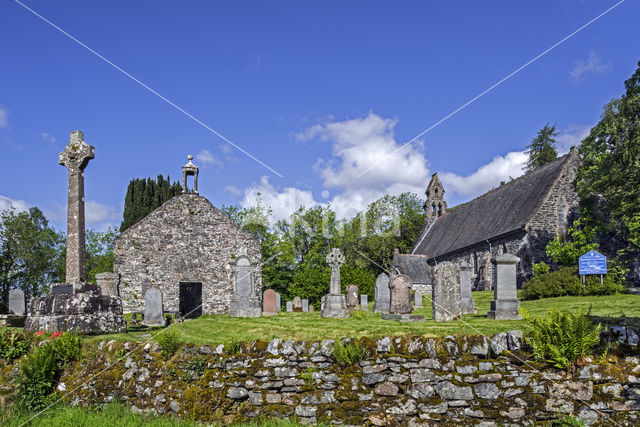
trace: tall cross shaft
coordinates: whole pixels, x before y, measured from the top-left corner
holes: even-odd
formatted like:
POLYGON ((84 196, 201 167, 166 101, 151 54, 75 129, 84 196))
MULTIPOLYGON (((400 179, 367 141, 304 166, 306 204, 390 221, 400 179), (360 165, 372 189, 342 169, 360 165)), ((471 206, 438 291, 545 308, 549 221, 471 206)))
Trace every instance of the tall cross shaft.
POLYGON ((86 281, 85 236, 85 210, 84 187, 84 171, 90 160, 95 158, 95 147, 88 145, 84 140, 83 131, 76 131, 70 133, 70 140, 63 152, 59 154, 59 164, 65 166, 69 172, 68 197, 67 241, 66 254, 66 283, 78 284, 86 281))

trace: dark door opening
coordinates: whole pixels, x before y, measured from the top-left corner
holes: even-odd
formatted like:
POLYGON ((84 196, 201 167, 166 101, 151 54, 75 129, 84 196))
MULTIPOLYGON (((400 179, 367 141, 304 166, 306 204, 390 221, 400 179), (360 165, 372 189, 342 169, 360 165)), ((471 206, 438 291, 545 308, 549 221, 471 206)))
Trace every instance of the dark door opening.
POLYGON ((180 282, 179 301, 179 311, 182 318, 195 318, 202 315, 202 282, 180 282))

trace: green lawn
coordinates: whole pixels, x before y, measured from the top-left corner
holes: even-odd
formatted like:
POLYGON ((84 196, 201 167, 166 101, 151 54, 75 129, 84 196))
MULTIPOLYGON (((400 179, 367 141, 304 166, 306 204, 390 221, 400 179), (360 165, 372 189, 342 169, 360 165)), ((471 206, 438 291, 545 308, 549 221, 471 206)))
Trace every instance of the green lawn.
MULTIPOLYGON (((254 318, 230 318, 225 315, 209 315, 170 326, 179 330, 184 342, 207 344, 215 344, 259 340, 270 340, 276 338, 312 341, 313 340, 368 337, 373 338, 406 334, 430 336, 441 336, 449 334, 484 334, 489 335, 514 329, 528 330, 527 321, 499 321, 487 319, 485 315, 489 308, 489 303, 493 296, 492 292, 475 292, 473 296, 479 312, 477 315, 465 315, 462 320, 444 323, 437 323, 432 320, 430 302, 429 298, 424 299, 425 308, 413 312, 425 316, 426 322, 404 323, 381 320, 380 315, 367 311, 365 319, 323 319, 319 312, 309 313, 281 313, 277 316, 254 318)), ((640 327, 640 295, 621 294, 612 296, 563 297, 531 301, 522 301, 521 306, 533 315, 544 315, 550 308, 555 307, 562 310, 575 311, 582 307, 584 312, 590 312, 595 319, 613 323, 621 321, 621 317, 625 317, 626 324, 640 327)), ((143 339, 160 332, 158 328, 141 332, 131 331, 127 334, 101 336, 88 338, 92 340, 116 339, 120 340, 143 339)))

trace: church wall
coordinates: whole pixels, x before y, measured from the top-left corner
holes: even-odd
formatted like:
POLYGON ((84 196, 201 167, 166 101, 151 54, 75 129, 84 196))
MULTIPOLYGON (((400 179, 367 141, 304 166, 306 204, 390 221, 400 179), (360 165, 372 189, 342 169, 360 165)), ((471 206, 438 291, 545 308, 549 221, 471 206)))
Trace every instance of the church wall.
MULTIPOLYGON (((230 264, 243 248, 247 249, 247 254, 252 261, 261 261, 260 244, 253 236, 237 227, 229 218, 206 199, 192 192, 174 197, 123 233, 115 240, 114 257, 114 271, 121 275, 120 292, 125 312, 144 311, 144 298, 142 294, 142 283, 147 279, 162 292, 165 311, 177 311, 179 307, 179 282, 202 282, 203 313, 221 314, 228 311, 233 288, 233 278, 230 264)), ((261 270, 259 264, 255 274, 257 290, 261 290, 261 270)))

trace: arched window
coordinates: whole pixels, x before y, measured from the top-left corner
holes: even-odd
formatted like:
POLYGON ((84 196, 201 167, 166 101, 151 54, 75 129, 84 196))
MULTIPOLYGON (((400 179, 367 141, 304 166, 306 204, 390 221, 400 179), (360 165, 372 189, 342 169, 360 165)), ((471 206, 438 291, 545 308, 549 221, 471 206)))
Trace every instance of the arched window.
POLYGON ((442 204, 438 204, 438 216, 441 216, 443 214, 442 209, 442 204))
POLYGON ((436 206, 435 201, 432 205, 432 216, 436 216, 436 206))
POLYGON ((507 249, 506 244, 503 243, 502 246, 502 254, 504 254, 508 253, 507 249))

